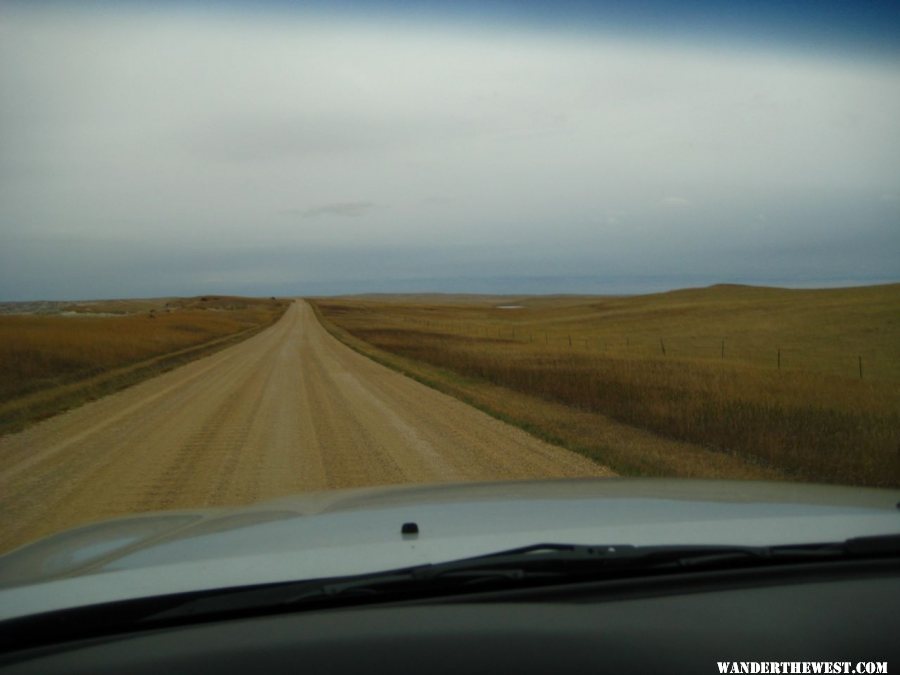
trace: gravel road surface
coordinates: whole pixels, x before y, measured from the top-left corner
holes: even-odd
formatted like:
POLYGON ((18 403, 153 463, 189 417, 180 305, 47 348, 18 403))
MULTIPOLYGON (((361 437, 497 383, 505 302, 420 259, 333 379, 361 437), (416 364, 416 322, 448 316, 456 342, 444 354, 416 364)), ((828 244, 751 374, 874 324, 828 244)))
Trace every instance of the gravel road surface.
POLYGON ((322 328, 308 305, 297 300, 278 323, 238 345, 0 439, 0 552, 41 536, 98 519, 151 510, 242 504, 303 491, 410 482, 422 483, 610 475, 609 471, 570 451, 544 443, 469 406, 373 362, 341 344, 322 328))

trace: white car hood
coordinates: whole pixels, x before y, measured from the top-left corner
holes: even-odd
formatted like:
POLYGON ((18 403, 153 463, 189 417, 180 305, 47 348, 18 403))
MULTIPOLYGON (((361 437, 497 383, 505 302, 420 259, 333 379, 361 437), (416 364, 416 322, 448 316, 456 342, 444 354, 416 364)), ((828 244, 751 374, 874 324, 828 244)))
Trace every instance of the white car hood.
POLYGON ((524 545, 549 542, 648 545, 687 544, 764 545, 819 543, 856 537, 900 533, 900 491, 782 483, 653 479, 588 479, 371 488, 313 493, 266 502, 249 507, 160 512, 98 523, 54 535, 0 557, 0 620, 82 605, 198 590, 359 574, 475 556, 524 545), (403 523, 417 523, 419 535, 401 534, 403 523))

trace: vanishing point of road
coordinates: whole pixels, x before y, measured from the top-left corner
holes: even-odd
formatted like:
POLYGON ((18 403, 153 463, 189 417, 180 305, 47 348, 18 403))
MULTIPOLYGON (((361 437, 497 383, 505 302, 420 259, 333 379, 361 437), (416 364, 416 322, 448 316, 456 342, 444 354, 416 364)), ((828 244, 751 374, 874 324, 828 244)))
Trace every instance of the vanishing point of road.
POLYGON ((241 343, 147 381, 42 422, 22 432, 0 438, 0 552, 39 537, 91 521, 145 511, 245 504, 300 492, 374 485, 610 475, 609 471, 576 454, 544 442, 354 352, 326 332, 306 303, 296 300, 276 324, 241 343))

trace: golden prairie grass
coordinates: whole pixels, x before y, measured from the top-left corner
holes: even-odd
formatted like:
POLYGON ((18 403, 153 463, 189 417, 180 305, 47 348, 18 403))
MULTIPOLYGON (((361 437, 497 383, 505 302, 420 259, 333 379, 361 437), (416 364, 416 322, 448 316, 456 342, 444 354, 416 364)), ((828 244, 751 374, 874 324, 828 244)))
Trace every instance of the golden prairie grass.
MULTIPOLYGON (((665 438, 695 444, 791 478, 870 485, 900 485, 900 284, 852 289, 793 290, 727 286, 634 297, 600 298, 436 299, 413 298, 320 300, 316 303, 324 318, 380 350, 491 386, 530 396, 534 406, 559 405, 585 414, 596 413, 665 438)), ((603 451, 592 455, 624 474, 705 475, 692 454, 689 467, 682 465, 690 453, 672 458, 650 446, 622 448, 607 436, 603 451)), ((560 441, 581 451, 592 444, 563 432, 560 441)), ((708 473, 721 477, 728 469, 717 463, 708 473)), ((734 462, 735 475, 744 470, 734 462)))
POLYGON ((101 394, 156 373, 161 369, 208 352, 215 345, 223 345, 232 337, 247 335, 274 322, 288 306, 283 301, 220 297, 152 301, 112 301, 65 305, 66 315, 0 315, 0 431, 9 431, 25 425, 34 417, 45 416, 79 401, 79 384, 146 362, 153 364, 118 380, 115 386, 103 388, 101 394), (67 396, 57 397, 64 389, 67 396), (164 357, 178 355, 167 361, 164 357))

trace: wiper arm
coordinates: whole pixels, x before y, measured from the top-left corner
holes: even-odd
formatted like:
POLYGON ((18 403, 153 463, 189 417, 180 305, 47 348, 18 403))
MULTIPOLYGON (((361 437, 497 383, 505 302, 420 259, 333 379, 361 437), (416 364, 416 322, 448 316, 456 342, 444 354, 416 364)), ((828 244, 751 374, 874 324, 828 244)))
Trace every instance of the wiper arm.
POLYGON ((416 599, 459 596, 473 591, 520 589, 609 580, 626 580, 662 574, 739 569, 823 561, 900 560, 900 535, 851 539, 836 543, 767 547, 741 546, 590 546, 554 543, 538 544, 461 560, 351 577, 288 582, 259 586, 194 592, 178 595, 151 597, 60 611, 4 623, 0 651, 13 646, 17 649, 52 642, 153 627, 295 611, 301 609, 416 599))
POLYGON ((439 576, 459 570, 470 571, 474 568, 486 569, 511 565, 521 565, 530 570, 537 570, 542 567, 558 571, 583 569, 592 566, 611 569, 633 567, 686 566, 708 565, 720 562, 741 560, 779 563, 791 561, 838 559, 865 557, 900 556, 900 535, 879 536, 854 538, 835 543, 770 546, 696 545, 641 546, 623 545, 597 546, 550 543, 536 544, 477 557, 416 568, 418 576, 439 576))
POLYGON ((632 577, 651 574, 880 557, 900 557, 900 535, 851 539, 836 543, 768 547, 707 545, 655 546, 616 545, 600 546, 554 543, 542 543, 459 560, 345 578, 297 582, 225 592, 197 599, 147 618, 167 619, 179 616, 213 614, 259 610, 284 611, 297 606, 405 598, 480 590, 485 586, 534 585, 632 577))

